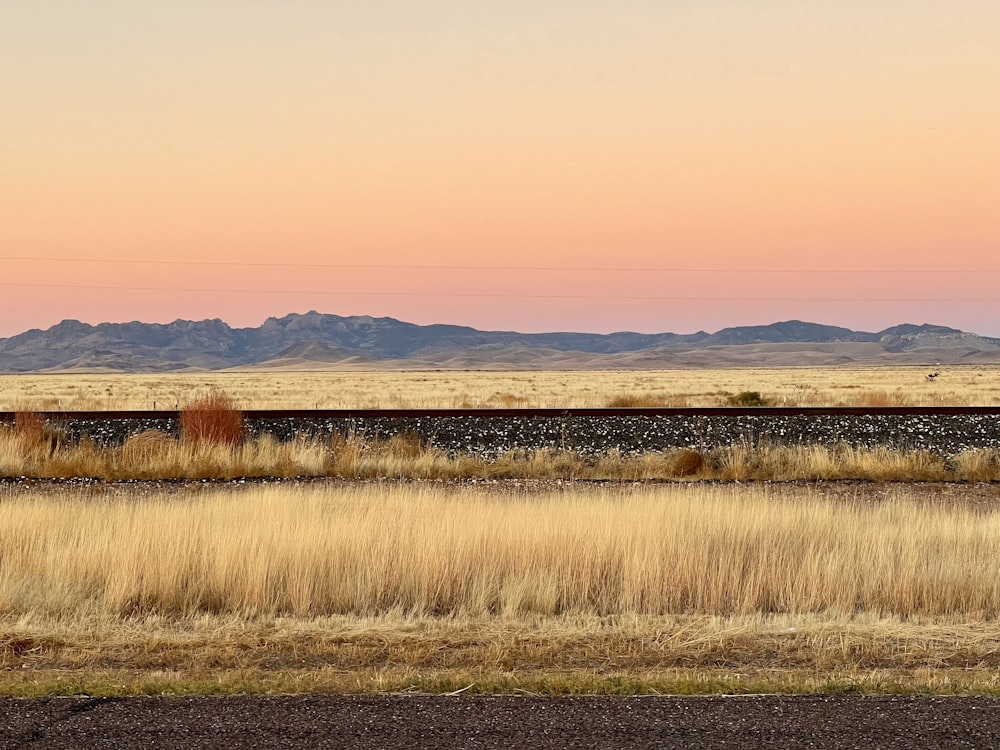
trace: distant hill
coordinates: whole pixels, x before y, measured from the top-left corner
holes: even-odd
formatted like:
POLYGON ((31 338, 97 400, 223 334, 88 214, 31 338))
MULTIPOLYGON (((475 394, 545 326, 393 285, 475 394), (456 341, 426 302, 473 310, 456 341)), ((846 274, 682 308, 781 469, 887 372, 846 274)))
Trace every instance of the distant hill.
POLYGON ((0 371, 146 372, 257 367, 303 369, 443 368, 564 369, 848 364, 852 362, 947 363, 1000 363, 1000 340, 941 326, 904 324, 874 333, 799 321, 786 321, 769 325, 727 328, 716 332, 642 334, 627 332, 607 334, 569 333, 524 334, 506 331, 482 331, 469 327, 449 325, 418 325, 389 318, 347 317, 311 312, 269 319, 257 328, 232 328, 221 320, 177 321, 169 324, 125 323, 88 324, 68 319, 46 330, 34 329, 0 341, 0 371))

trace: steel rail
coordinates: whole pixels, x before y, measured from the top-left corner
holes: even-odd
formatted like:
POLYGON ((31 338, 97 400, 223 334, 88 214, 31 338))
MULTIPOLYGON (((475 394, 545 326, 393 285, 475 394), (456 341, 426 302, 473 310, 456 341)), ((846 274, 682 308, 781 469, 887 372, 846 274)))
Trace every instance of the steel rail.
MULTIPOLYGON (((922 406, 846 407, 824 406, 792 407, 712 407, 566 408, 512 408, 364 409, 256 409, 240 410, 245 421, 292 419, 400 419, 479 418, 514 419, 587 417, 591 418, 644 417, 750 417, 883 416, 1000 416, 1000 406, 922 406)), ((31 410, 31 414, 48 421, 98 420, 103 421, 144 420, 177 420, 183 413, 179 410, 101 410, 79 411, 57 410, 31 410)), ((18 411, 0 411, 0 422, 15 422, 18 411)))

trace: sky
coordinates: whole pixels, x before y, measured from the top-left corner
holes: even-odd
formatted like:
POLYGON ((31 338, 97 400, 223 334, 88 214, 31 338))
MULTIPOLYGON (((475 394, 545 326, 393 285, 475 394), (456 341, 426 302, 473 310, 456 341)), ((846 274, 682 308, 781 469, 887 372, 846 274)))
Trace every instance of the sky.
POLYGON ((257 326, 268 317, 312 310, 519 331, 690 332, 797 319, 873 331, 904 322, 929 322, 1000 337, 1000 4, 994 0, 839 0, 629 0, 436 1, 204 0, 35 0, 0 4, 0 337, 74 318, 88 322, 220 318, 235 326, 257 326))

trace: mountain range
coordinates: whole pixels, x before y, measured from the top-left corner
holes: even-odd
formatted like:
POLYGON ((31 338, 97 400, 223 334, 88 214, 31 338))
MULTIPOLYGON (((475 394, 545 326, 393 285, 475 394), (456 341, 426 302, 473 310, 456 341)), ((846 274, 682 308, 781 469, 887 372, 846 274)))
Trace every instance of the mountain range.
POLYGON ((456 325, 419 325, 384 317, 330 315, 313 312, 268 318, 259 328, 233 328, 219 319, 153 324, 140 322, 88 324, 69 319, 45 330, 33 329, 0 341, 0 371, 154 372, 193 369, 373 369, 377 368, 450 369, 622 369, 690 367, 829 365, 858 363, 913 364, 1000 363, 1000 340, 941 326, 904 324, 873 333, 793 320, 769 325, 725 328, 714 333, 546 333, 528 334, 506 331, 484 331, 456 325))

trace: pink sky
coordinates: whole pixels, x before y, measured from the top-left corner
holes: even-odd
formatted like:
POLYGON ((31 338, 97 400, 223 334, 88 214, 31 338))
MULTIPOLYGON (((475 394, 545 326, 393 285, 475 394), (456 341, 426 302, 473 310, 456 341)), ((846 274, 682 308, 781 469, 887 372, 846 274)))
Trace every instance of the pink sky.
POLYGON ((434 3, 419 9, 400 0, 377 0, 347 11, 331 3, 223 0, 146 3, 41 0, 3 11, 0 29, 2 178, 0 186, 0 337, 74 317, 88 322, 219 317, 234 325, 257 325, 269 316, 309 310, 472 325, 488 329, 688 332, 796 318, 873 331, 901 322, 933 322, 1000 337, 1000 3, 970 0, 957 9, 924 0, 838 3, 634 2, 625 11, 597 2, 434 3))

